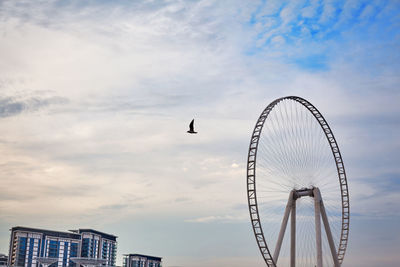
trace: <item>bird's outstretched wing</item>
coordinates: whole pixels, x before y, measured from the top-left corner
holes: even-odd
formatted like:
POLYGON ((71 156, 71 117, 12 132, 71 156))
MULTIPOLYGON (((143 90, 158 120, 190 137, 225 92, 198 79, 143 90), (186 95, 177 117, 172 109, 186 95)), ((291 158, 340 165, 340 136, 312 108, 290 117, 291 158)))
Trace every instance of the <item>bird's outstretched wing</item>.
POLYGON ((194 119, 193 119, 190 124, 189 126, 189 130, 192 132, 194 132, 194 119))

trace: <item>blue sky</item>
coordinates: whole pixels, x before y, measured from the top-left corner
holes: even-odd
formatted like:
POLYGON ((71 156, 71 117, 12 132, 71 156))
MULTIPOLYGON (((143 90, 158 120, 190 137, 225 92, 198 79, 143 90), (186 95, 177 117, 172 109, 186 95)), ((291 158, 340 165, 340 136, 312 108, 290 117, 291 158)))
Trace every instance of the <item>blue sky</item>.
POLYGON ((134 252, 164 256, 164 266, 264 266, 250 227, 245 187, 246 156, 251 132, 258 115, 273 99, 287 95, 299 95, 309 100, 323 113, 333 130, 343 154, 349 182, 352 218, 348 251, 343 266, 397 266, 400 261, 399 208, 400 94, 399 85, 400 5, 397 1, 134 1, 43 1, 1 1, 0 6, 0 175, 0 252, 8 252, 9 228, 18 225, 64 230, 82 227, 89 227, 119 235, 118 263, 123 253, 134 252), (187 125, 194 116, 199 133, 196 137, 185 135, 187 125))

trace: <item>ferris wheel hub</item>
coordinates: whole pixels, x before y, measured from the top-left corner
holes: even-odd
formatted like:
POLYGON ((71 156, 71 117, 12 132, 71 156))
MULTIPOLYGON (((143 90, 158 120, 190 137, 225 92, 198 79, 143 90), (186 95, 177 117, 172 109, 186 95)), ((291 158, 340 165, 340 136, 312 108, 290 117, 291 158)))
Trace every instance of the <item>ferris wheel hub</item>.
POLYGON ((295 200, 304 196, 307 196, 314 197, 314 189, 317 187, 312 187, 310 188, 304 188, 296 190, 293 190, 293 199, 295 200))

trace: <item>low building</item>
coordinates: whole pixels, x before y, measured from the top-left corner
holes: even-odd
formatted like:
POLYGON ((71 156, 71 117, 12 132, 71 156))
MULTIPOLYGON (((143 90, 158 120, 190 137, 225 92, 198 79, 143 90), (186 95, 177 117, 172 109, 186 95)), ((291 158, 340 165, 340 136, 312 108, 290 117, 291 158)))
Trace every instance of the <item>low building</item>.
POLYGON ((7 266, 8 258, 8 256, 4 254, 1 254, 0 252, 0 266, 7 266))
POLYGON ((11 233, 10 246, 8 264, 12 266, 39 267, 40 265, 36 258, 48 258, 59 259, 48 267, 75 267, 76 263, 70 259, 80 257, 96 259, 103 259, 106 263, 106 265, 115 266, 116 254, 116 236, 89 229, 82 229, 65 232, 16 226, 10 229, 11 233))
POLYGON ((158 257, 140 254, 125 254, 124 256, 123 263, 123 267, 161 267, 162 259, 161 257, 158 257))

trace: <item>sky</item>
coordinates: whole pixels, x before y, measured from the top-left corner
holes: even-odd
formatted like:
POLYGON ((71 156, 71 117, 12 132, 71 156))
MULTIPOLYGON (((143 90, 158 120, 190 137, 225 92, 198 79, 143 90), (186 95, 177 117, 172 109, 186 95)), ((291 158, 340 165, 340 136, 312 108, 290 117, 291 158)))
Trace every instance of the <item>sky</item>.
POLYGON ((162 1, 155 0, 21 1, 1 0, 0 8, 0 253, 8 253, 10 228, 17 225, 65 231, 70 229, 91 228, 118 236, 118 264, 122 263, 122 253, 140 253, 163 257, 163 266, 264 266, 252 231, 248 212, 246 190, 246 164, 249 141, 255 123, 262 110, 277 97, 297 95, 310 101, 320 110, 332 128, 342 153, 348 178, 351 212, 349 243, 343 266, 397 266, 400 261, 400 207, 400 104, 400 3, 396 1, 331 0, 289 1, 218 1, 214 0, 162 1), (186 134, 189 122, 194 118, 198 135, 186 134))

